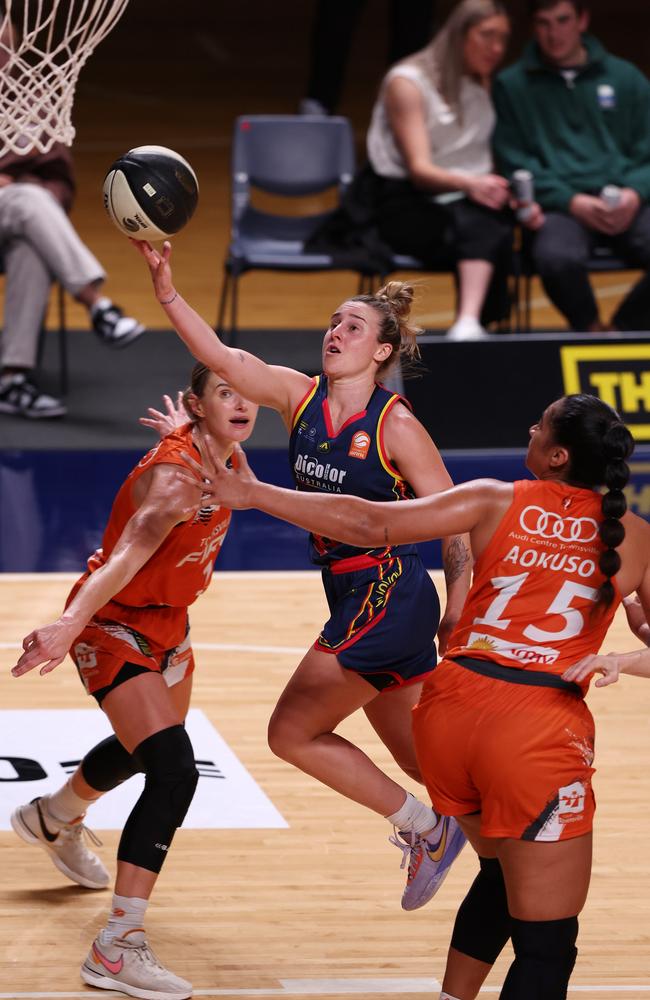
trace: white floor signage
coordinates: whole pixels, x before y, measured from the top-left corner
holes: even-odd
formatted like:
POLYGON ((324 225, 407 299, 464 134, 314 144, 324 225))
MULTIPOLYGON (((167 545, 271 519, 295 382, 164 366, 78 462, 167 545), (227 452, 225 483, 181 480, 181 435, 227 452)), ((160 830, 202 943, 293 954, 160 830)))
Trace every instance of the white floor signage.
MULTIPOLYGON (((11 830, 9 817, 15 807, 59 787, 89 749, 113 731, 100 709, 56 710, 0 710, 0 830, 11 830)), ((288 825, 200 709, 190 709, 187 720, 187 729, 193 745, 200 778, 194 798, 184 823, 184 828, 207 829, 282 828, 288 825)), ((88 825, 95 830, 120 830, 143 787, 143 777, 139 774, 105 795, 88 813, 88 825)))

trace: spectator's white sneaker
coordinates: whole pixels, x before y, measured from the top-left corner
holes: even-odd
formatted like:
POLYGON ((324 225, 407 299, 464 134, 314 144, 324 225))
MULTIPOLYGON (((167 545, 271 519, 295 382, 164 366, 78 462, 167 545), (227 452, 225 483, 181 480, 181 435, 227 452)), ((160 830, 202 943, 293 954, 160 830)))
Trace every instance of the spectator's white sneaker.
POLYGON ((144 930, 130 930, 122 937, 115 937, 107 944, 101 943, 101 935, 94 941, 87 958, 81 968, 81 978, 86 984, 104 989, 115 990, 143 1000, 187 1000, 192 997, 193 989, 189 982, 173 974, 163 967, 147 943, 144 930))
POLYGON ((46 797, 36 798, 28 804, 18 807, 12 814, 10 819, 13 829, 24 842, 37 845, 49 852, 55 866, 67 877, 78 884, 91 889, 104 889, 109 883, 111 877, 99 858, 87 848, 83 840, 84 832, 96 845, 101 845, 101 841, 79 820, 73 823, 63 823, 55 819, 48 811, 46 797))
POLYGON ((460 316, 448 330, 446 335, 447 339, 459 341, 466 340, 474 340, 481 339, 487 335, 486 329, 482 326, 478 320, 473 317, 460 316))
POLYGON ((126 346, 141 336, 146 328, 133 317, 124 316, 123 311, 108 298, 100 298, 91 309, 91 317, 93 328, 99 337, 107 346, 118 349, 126 346))
POLYGON ((67 408, 61 401, 42 392, 22 373, 18 373, 8 376, 3 376, 0 380, 0 413, 10 414, 25 417, 29 419, 44 419, 64 416, 67 412, 67 408))

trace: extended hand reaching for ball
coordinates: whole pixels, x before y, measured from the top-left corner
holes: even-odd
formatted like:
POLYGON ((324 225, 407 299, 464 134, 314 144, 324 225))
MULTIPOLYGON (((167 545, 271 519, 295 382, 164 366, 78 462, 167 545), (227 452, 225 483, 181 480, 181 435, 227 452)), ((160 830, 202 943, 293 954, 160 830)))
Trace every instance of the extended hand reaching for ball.
POLYGON ((163 305, 170 304, 177 296, 173 283, 170 261, 172 250, 171 244, 168 240, 163 243, 162 252, 157 251, 147 241, 130 239, 131 244, 137 249, 147 262, 151 275, 157 300, 163 305))
POLYGON ((244 451, 239 444, 235 444, 233 452, 233 467, 229 468, 216 456, 208 436, 204 435, 201 440, 202 464, 197 463, 188 453, 183 453, 183 457, 196 474, 196 478, 179 473, 182 478, 200 490, 200 506, 217 505, 233 509, 246 509, 253 506, 253 488, 258 481, 248 464, 244 451))

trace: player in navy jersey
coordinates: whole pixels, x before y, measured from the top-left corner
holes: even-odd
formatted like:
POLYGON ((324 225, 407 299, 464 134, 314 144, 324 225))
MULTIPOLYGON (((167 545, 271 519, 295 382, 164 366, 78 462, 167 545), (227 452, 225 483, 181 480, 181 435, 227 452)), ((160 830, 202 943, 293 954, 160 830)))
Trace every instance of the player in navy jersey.
MULTIPOLYGON (((400 834, 392 838, 410 864, 401 906, 417 909, 435 893, 465 841, 455 820, 439 816, 379 769, 360 749, 336 733, 337 726, 360 707, 404 773, 421 782, 414 749, 411 716, 424 680, 436 665, 435 632, 442 651, 459 616, 469 586, 470 564, 468 540, 461 535, 443 541, 448 603, 441 623, 438 596, 414 546, 388 546, 366 550, 312 534, 310 555, 321 570, 331 615, 312 648, 308 650, 279 699, 269 724, 269 745, 275 754, 355 801, 386 817, 400 834)), ((333 314, 323 342, 323 374, 315 379, 290 368, 268 365, 250 353, 225 346, 173 287, 168 242, 160 254, 145 242, 133 242, 150 267, 156 297, 191 352, 249 399, 279 411, 290 433, 290 455, 297 489, 352 494, 373 500, 400 500, 442 491, 453 484, 434 443, 403 398, 385 389, 379 382, 400 356, 417 357, 416 328, 409 323, 413 291, 407 283, 391 282, 374 295, 357 296, 341 304, 333 314)))

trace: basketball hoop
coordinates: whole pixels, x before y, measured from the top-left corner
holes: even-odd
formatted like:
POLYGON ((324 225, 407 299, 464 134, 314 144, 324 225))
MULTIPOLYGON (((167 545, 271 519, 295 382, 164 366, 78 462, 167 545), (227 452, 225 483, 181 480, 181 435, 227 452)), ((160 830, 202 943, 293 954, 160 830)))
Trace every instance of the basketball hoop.
POLYGON ((71 115, 75 91, 80 71, 96 47, 111 30, 122 15, 128 0, 3 0, 0 24, 0 156, 10 151, 20 155, 47 152, 55 142, 71 145, 75 135, 71 115))

